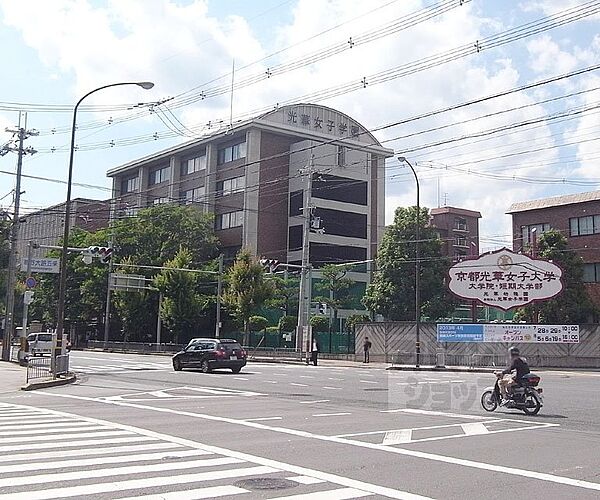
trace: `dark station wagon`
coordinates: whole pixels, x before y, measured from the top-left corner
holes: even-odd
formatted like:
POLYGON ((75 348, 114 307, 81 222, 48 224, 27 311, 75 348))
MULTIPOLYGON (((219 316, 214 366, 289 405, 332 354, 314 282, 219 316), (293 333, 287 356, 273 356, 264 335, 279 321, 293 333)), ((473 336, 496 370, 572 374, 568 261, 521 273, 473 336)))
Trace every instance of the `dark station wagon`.
POLYGON ((204 373, 208 373, 215 369, 225 368, 230 369, 234 373, 239 373, 246 364, 247 353, 236 340, 230 339, 224 339, 196 338, 191 340, 187 346, 181 351, 175 354, 172 359, 174 371, 179 371, 185 368, 194 368, 199 369, 204 373))

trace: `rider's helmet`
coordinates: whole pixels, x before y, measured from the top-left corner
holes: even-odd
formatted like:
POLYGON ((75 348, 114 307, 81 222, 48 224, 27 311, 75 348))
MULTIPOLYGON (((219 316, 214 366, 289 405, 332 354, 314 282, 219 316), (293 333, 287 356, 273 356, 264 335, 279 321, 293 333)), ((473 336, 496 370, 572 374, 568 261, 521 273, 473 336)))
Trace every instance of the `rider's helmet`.
POLYGON ((508 349, 508 354, 511 356, 519 356, 520 352, 518 348, 514 346, 513 346, 508 349))

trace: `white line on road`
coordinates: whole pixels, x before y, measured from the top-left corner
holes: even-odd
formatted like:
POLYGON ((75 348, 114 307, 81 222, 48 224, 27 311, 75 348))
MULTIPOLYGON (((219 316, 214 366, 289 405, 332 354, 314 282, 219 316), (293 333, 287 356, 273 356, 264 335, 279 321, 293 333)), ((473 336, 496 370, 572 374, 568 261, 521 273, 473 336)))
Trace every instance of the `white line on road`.
POLYGON ((386 413, 405 413, 446 417, 479 420, 487 420, 495 418, 493 417, 478 416, 472 415, 458 414, 439 411, 434 411, 417 409, 409 408, 400 408, 402 409, 382 410, 379 412, 386 413))
POLYGON ((465 435, 477 435, 486 434, 490 432, 488 428, 486 427, 484 423, 480 422, 472 422, 463 424, 460 425, 465 435))
POLYGON ((338 489, 325 491, 281 497, 277 497, 278 500, 344 500, 363 497, 372 495, 371 493, 351 488, 342 488, 338 489))
POLYGON ((293 386, 304 387, 308 387, 308 385, 306 384, 295 383, 291 383, 289 384, 293 386))
POLYGON ((305 401, 301 401, 298 403, 303 404, 309 404, 324 403, 329 402, 331 401, 327 399, 323 399, 321 400, 305 401))
POLYGON ((240 377, 232 377, 236 380, 248 381, 249 380, 248 378, 240 377))
POLYGON ((153 494, 141 496, 123 498, 120 500, 195 500, 200 499, 215 498, 232 495, 246 493, 250 493, 250 491, 245 489, 234 486, 217 486, 181 491, 176 491, 168 493, 153 494))
POLYGON ((328 380, 337 381, 343 381, 346 380, 342 378, 328 377, 328 380))
MULTIPOLYGON (((149 441, 153 440, 146 437, 140 436, 133 436, 129 437, 124 437, 104 439, 98 439, 78 441, 72 441, 70 440, 61 442, 39 443, 35 444, 35 450, 58 448, 60 451, 61 456, 65 456, 63 450, 65 447, 78 447, 91 445, 93 446, 98 445, 149 441)), ((21 450, 32 450, 33 445, 28 443, 26 444, 12 445, 0 447, 0 454, 4 452, 13 452, 21 450)))
POLYGON ((380 382, 375 381, 363 380, 359 380, 359 382, 369 384, 377 384, 380 382))
POLYGON ((384 445, 393 445, 407 443, 412 440, 412 429, 401 429, 403 430, 391 431, 386 432, 383 438, 382 443, 384 445))
MULTIPOLYGON (((37 446, 37 444, 32 444, 41 441, 61 440, 70 441, 74 439, 85 438, 105 437, 112 436, 126 436, 131 434, 125 431, 114 430, 104 430, 96 432, 84 432, 78 435, 68 434, 58 434, 38 436, 32 436, 26 440, 32 446, 37 446)), ((23 437, 17 437, 15 438, 0 438, 0 445, 11 443, 18 443, 23 442, 23 437)))
POLYGON ((248 422, 255 421, 264 421, 277 420, 281 420, 284 418, 280 416, 274 416, 272 417, 261 417, 245 419, 244 420, 248 422))
POLYGON ((326 481, 321 480, 321 479, 309 476, 291 476, 293 477, 288 477, 285 479, 292 481, 305 485, 317 484, 325 482, 326 481))
POLYGON ((321 387, 324 389, 331 390, 341 390, 342 388, 340 387, 326 386, 321 387))
MULTIPOLYGON (((42 391, 37 393, 49 396, 101 402, 122 406, 173 414, 252 427, 258 429, 287 434, 305 438, 333 442, 412 457, 435 462, 439 462, 486 471, 500 473, 591 490, 600 491, 600 483, 593 482, 529 470, 493 464, 444 455, 388 446, 372 443, 316 434, 310 432, 281 427, 274 427, 255 422, 245 422, 241 420, 232 418, 152 406, 142 405, 119 401, 99 401, 90 397, 42 391)), ((394 496, 394 498, 409 498, 405 492, 395 492, 403 496, 394 496)), ((83 417, 79 417, 91 421, 101 422, 108 425, 109 422, 83 417)), ((112 424, 124 429, 128 427, 120 424, 112 424)), ((208 446, 204 448, 215 450, 218 448, 208 446)), ((222 451, 215 451, 216 453, 227 454, 222 451)), ((264 464, 269 459, 261 459, 264 464)), ((148 436, 150 431, 143 431, 148 436)), ((236 456, 244 456, 236 452, 236 456)), ((254 462, 261 463, 256 458, 254 462)), ((364 491, 373 491, 369 488, 364 491)), ((547 424, 553 426, 559 424, 547 424)), ((340 482, 327 479, 332 482, 340 482)), ((33 497, 28 500, 35 500, 33 497)))
POLYGON ((353 413, 347 412, 339 412, 335 413, 328 413, 314 414, 311 416, 316 417, 324 417, 339 416, 350 415, 353 413))
MULTIPOLYGON (((372 431, 356 433, 336 435, 335 437, 339 437, 343 438, 348 437, 353 437, 371 435, 384 434, 390 432, 400 432, 406 430, 414 431, 417 430, 429 430, 446 428, 459 427, 463 425, 470 425, 457 423, 455 424, 449 424, 429 426, 412 428, 408 429, 398 429, 384 430, 372 431)), ((501 422, 504 420, 498 419, 490 420, 485 423, 492 423, 501 422)), ((478 422, 474 424, 480 424, 478 422)))

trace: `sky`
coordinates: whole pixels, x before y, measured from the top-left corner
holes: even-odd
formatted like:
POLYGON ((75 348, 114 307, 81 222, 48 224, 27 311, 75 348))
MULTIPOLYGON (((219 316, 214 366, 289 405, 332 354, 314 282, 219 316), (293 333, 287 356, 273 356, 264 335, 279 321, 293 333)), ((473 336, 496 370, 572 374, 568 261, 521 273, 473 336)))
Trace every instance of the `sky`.
MULTIPOLYGON (((65 200, 71 108, 89 90, 108 83, 124 81, 153 81, 155 86, 150 92, 134 86, 108 89, 91 97, 78 116, 73 195, 91 198, 110 198, 107 169, 214 130, 215 123, 229 120, 231 69, 235 63, 234 122, 284 102, 315 102, 338 109, 371 129, 401 122, 373 133, 385 145, 415 163, 421 183, 422 206, 448 205, 481 211, 481 247, 486 250, 511 244, 511 224, 506 212, 512 202, 600 189, 600 114, 600 70, 590 71, 526 90, 423 118, 418 116, 600 64, 600 14, 600 2, 577 0, 191 0, 0 0, 0 44, 3 54, 0 75, 0 147, 12 137, 3 128, 17 126, 20 110, 27 110, 27 127, 40 132, 26 141, 37 153, 25 157, 22 204, 25 213, 65 200), (326 90, 339 87, 345 90, 334 97, 325 95, 326 90), (550 28, 550 22, 575 18, 579 19, 550 28), (173 97, 162 105, 150 105, 173 97)), ((393 157, 386 164, 386 223, 392 222, 395 207, 415 204, 415 186, 412 174, 393 157)), ((0 156, 0 208, 11 208, 16 155, 0 156)))

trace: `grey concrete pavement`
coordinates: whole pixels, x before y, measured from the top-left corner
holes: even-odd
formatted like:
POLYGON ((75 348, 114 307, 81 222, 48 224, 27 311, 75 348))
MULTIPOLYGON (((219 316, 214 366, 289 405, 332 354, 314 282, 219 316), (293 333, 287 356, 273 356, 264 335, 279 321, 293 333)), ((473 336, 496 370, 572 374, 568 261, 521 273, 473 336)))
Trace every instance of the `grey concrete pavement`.
MULTIPOLYGON (((238 375, 226 373, 173 372, 168 359, 158 356, 119 355, 112 353, 74 353, 71 364, 81 378, 76 384, 35 393, 24 402, 29 408, 0 406, 0 423, 14 422, 24 415, 33 421, 35 412, 61 411, 85 430, 79 431, 77 425, 63 436, 55 430, 56 443, 69 442, 69 451, 79 450, 94 470, 114 469, 94 479, 74 479, 75 475, 61 477, 52 487, 92 494, 94 498, 115 498, 222 487, 221 491, 233 498, 277 498, 310 494, 314 498, 410 498, 410 494, 434 498, 512 498, 515 494, 551 498, 598 498, 599 478, 600 417, 596 406, 600 374, 569 372, 542 372, 547 404, 535 419, 510 410, 487 414, 479 406, 479 394, 494 378, 484 374, 387 372, 382 366, 365 370, 350 366, 313 366, 250 364, 238 375), (127 456, 150 454, 157 458, 159 451, 124 451, 128 446, 168 446, 178 442, 186 452, 202 449, 222 459, 213 479, 193 482, 205 468, 189 458, 178 458, 177 466, 168 460, 140 459, 140 468, 135 469, 127 456), (228 476, 241 467, 272 467, 276 472, 260 472, 247 478, 280 479, 281 489, 257 490, 257 482, 244 482, 242 477, 228 476), (86 442, 108 449, 107 456, 130 470, 104 465, 86 442), (139 439, 141 435, 158 441, 111 442, 117 439, 139 439), (293 470, 306 484, 287 481, 293 470), (103 491, 109 481, 117 491, 103 491), (244 462, 227 463, 233 457, 244 462)), ((26 495, 33 491, 42 498, 51 487, 42 483, 3 488, 0 482, 0 492, 26 495)), ((0 429, 0 449, 10 436, 0 429)), ((179 493, 173 498, 203 498, 179 493)), ((59 446, 51 441, 37 441, 40 445, 59 446)), ((0 404, 15 402, 0 396, 0 404)))

